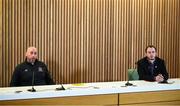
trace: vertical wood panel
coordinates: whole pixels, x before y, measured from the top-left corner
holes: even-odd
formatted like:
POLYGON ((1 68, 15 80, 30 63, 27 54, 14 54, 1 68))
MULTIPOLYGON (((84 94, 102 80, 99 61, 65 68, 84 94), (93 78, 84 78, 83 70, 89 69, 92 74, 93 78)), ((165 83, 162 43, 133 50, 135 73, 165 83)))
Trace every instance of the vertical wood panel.
POLYGON ((180 47, 180 36, 180 0, 0 0, 0 86, 8 86, 14 69, 16 65, 24 61, 25 57, 24 56, 28 46, 36 46, 39 51, 39 59, 46 63, 53 78, 56 83, 73 83, 88 82, 111 81, 127 80, 127 68, 135 68, 135 62, 144 56, 144 50, 147 45, 152 44, 157 47, 159 57, 164 58, 166 62, 168 71, 171 78, 180 77, 180 47))
MULTIPOLYGON (((3 44, 2 46, 3 35, 2 37, 3 30, 3 26, 2 28, 3 24, 3 20, 2 22, 3 18, 3 2, 4 1, 0 0, 0 78, 4 78, 3 77, 3 76, 2 72, 3 74, 2 67, 3 60, 2 62, 3 56, 2 58, 3 51, 2 53, 3 47, 2 49, 3 44)), ((0 86, 4 85, 3 84, 3 80, 1 79, 0 82, 0 86)))

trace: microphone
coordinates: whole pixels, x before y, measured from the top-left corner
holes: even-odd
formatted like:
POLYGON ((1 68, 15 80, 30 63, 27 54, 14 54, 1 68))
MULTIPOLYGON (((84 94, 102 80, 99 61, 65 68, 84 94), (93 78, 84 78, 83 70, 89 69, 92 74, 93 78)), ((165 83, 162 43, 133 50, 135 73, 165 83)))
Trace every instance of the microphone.
MULTIPOLYGON (((135 86, 137 85, 133 85, 133 84, 129 82, 130 78, 132 78, 132 76, 134 73, 136 69, 136 66, 130 74, 129 76, 128 74, 128 80, 125 84, 125 86, 135 86)), ((135 62, 135 65, 137 65, 137 62, 135 62)), ((129 73, 129 72, 128 71, 128 73, 129 73)))
POLYGON ((166 83, 167 85, 168 81, 167 80, 163 80, 163 81, 157 83, 166 83))
POLYGON ((169 81, 165 80, 157 83, 160 84, 172 84, 176 81, 167 82, 169 81))
POLYGON ((36 90, 34 88, 34 78, 35 80, 34 75, 34 69, 32 72, 32 88, 27 90, 31 92, 36 92, 36 90))
POLYGON ((55 89, 58 90, 65 90, 64 86, 61 84, 60 83, 61 86, 55 89))

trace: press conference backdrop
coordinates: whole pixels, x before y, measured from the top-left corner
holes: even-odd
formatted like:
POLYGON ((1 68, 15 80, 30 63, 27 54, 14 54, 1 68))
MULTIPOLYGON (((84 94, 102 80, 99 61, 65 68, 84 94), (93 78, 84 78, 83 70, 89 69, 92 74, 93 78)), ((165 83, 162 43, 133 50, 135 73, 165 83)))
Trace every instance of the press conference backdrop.
POLYGON ((156 46, 158 51, 158 56, 165 59, 168 71, 171 78, 180 77, 180 22, 180 0, 0 0, 0 87, 8 86, 14 69, 16 65, 24 61, 25 57, 24 57, 27 47, 32 46, 36 46, 39 51, 39 60, 43 61, 47 64, 53 78, 58 83, 71 83, 88 82, 111 81, 127 80, 127 69, 135 67, 135 62, 144 56, 144 50, 147 45, 152 44, 156 46))

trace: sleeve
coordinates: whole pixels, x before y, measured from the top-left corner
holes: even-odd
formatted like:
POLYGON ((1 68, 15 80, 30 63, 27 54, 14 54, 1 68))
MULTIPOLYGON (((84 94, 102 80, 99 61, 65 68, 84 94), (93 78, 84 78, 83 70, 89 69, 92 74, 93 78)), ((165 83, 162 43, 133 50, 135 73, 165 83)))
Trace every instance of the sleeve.
POLYGON ((18 66, 17 66, 14 71, 12 77, 10 84, 10 87, 20 86, 20 78, 19 80, 20 76, 19 78, 20 74, 20 70, 18 66))
POLYGON ((168 78, 168 73, 166 68, 165 61, 163 59, 162 63, 161 67, 162 65, 161 74, 163 75, 164 79, 164 80, 168 80, 169 76, 168 78))
POLYGON ((50 75, 49 70, 48 72, 47 66, 45 66, 46 68, 46 72, 45 76, 46 74, 45 78, 46 82, 47 85, 51 85, 55 84, 53 80, 50 75))
POLYGON ((139 76, 139 80, 144 80, 151 81, 155 81, 154 77, 145 73, 146 71, 144 67, 143 68, 143 64, 138 62, 137 67, 138 72, 139 76))

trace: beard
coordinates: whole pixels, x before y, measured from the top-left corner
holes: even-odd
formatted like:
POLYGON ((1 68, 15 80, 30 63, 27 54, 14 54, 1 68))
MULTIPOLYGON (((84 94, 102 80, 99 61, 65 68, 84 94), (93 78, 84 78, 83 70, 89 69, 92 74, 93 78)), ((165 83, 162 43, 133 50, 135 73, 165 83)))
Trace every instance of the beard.
POLYGON ((149 60, 155 60, 155 56, 151 56, 150 55, 149 60))
POLYGON ((35 64, 33 63, 37 60, 34 58, 30 59, 27 59, 28 62, 32 64, 35 64))

